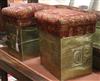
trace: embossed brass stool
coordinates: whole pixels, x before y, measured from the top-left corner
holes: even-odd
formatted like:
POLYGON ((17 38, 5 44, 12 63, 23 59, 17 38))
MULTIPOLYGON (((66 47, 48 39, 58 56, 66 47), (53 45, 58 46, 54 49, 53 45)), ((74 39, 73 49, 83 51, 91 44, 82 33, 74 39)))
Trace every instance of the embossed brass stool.
POLYGON ((94 14, 90 13, 86 13, 78 11, 67 9, 49 9, 47 10, 43 10, 35 13, 35 18, 36 16, 37 21, 40 25, 39 29, 40 31, 40 44, 41 58, 41 62, 45 68, 49 71, 56 77, 60 80, 62 81, 66 79, 74 78, 78 76, 85 75, 91 73, 92 69, 92 43, 91 39, 93 34, 95 31, 96 17, 94 14))
POLYGON ((36 3, 30 3, 26 4, 22 4, 14 6, 3 8, 2 12, 4 19, 6 23, 6 27, 8 40, 7 43, 8 47, 17 52, 20 57, 22 57, 22 60, 26 60, 34 57, 39 56, 39 44, 38 40, 39 42, 38 32, 37 23, 35 22, 34 13, 39 10, 44 9, 51 8, 55 8, 53 7, 48 5, 36 3))

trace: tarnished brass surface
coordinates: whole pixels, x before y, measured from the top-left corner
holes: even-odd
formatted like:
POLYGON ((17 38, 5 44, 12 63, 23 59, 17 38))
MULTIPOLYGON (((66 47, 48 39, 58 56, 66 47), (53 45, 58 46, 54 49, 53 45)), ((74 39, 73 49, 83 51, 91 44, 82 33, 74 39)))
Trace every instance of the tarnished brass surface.
POLYGON ((100 28, 97 28, 95 34, 93 36, 93 47, 100 48, 100 28))
POLYGON ((93 67, 97 69, 100 69, 100 21, 97 22, 96 31, 93 36, 93 67))
POLYGON ((92 34, 87 34, 82 36, 78 36, 64 37, 62 38, 53 36, 47 33, 45 33, 41 31, 40 32, 40 45, 41 57, 41 61, 44 66, 54 75, 60 80, 63 81, 63 80, 72 78, 83 75, 90 73, 91 73, 92 69, 91 70, 92 64, 92 45, 91 47, 92 43, 91 40, 92 34))
POLYGON ((100 21, 98 21, 96 27, 96 31, 93 36, 93 47, 99 48, 100 50, 100 21))
MULTIPOLYGON (((11 49, 17 51, 15 52, 19 52, 17 53, 22 57, 22 61, 23 60, 29 59, 29 57, 32 58, 38 56, 39 50, 39 44, 38 29, 35 27, 31 26, 24 28, 19 28, 21 29, 18 28, 14 25, 7 23, 6 22, 7 33, 8 41, 7 39, 7 44, 10 49, 11 47, 11 49)), ((12 50, 8 50, 10 51, 12 50)))
POLYGON ((86 34, 88 35, 79 36, 69 37, 67 38, 65 37, 61 39, 61 78, 62 80, 68 78, 66 79, 75 77, 90 73, 92 70, 92 45, 91 40, 92 34, 86 34))

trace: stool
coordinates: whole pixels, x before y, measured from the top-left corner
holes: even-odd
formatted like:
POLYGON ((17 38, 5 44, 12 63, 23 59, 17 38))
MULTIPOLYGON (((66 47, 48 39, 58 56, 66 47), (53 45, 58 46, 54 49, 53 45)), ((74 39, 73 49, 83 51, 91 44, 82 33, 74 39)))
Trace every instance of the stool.
POLYGON ((39 25, 40 35, 40 46, 41 58, 41 62, 45 68, 49 71, 56 77, 61 81, 66 80, 64 79, 76 78, 74 77, 85 75, 91 73, 92 69, 92 39, 91 41, 92 36, 95 31, 96 18, 95 14, 87 12, 87 13, 82 12, 80 11, 68 9, 58 8, 57 9, 53 9, 43 10, 35 13, 35 15, 36 19, 40 26, 39 25))
POLYGON ((50 8, 55 8, 53 7, 48 5, 36 3, 30 3, 26 4, 21 4, 17 6, 13 6, 4 8, 2 10, 3 17, 5 21, 7 33, 8 40, 7 43, 8 47, 12 49, 10 50, 13 50, 18 53, 18 54, 21 58, 21 60, 26 60, 34 57, 39 56, 39 42, 38 44, 39 39, 38 32, 37 23, 35 22, 34 13, 38 11, 39 10, 50 8))

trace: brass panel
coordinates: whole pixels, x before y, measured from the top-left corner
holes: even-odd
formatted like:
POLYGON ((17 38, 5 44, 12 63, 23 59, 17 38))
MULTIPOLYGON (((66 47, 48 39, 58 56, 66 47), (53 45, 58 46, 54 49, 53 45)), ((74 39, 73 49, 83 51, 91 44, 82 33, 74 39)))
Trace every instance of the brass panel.
POLYGON ((7 43, 8 47, 17 52, 22 58, 22 60, 25 60, 38 56, 39 50, 39 41, 38 30, 35 26, 23 27, 25 28, 21 27, 17 27, 17 26, 12 24, 6 23, 7 35, 8 38, 7 43))
POLYGON ((45 33, 41 31, 40 32, 40 44, 41 58, 42 64, 55 76, 60 80, 62 81, 66 79, 75 78, 75 77, 85 75, 91 73, 92 69, 92 41, 91 43, 92 34, 88 34, 81 36, 75 36, 59 38, 60 37, 53 36, 47 33, 45 33))
POLYGON ((88 34, 81 36, 77 36, 67 37, 61 38, 61 43, 60 41, 61 47, 61 80, 63 80, 77 77, 83 75, 85 75, 92 72, 92 44, 91 40, 92 34, 88 34))

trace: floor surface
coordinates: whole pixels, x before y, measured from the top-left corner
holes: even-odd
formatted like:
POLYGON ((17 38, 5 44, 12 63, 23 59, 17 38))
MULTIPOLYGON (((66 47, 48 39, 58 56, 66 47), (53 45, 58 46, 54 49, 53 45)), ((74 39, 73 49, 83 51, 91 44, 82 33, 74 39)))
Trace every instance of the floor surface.
MULTIPOLYGON (((54 76, 43 67, 40 63, 40 58, 34 58, 36 59, 31 59, 29 60, 24 62, 26 65, 30 67, 37 73, 50 81, 58 81, 54 76)), ((69 80, 65 80, 68 81, 100 81, 100 71, 96 71, 96 70, 91 73, 91 74, 84 76, 73 79, 69 80)))

